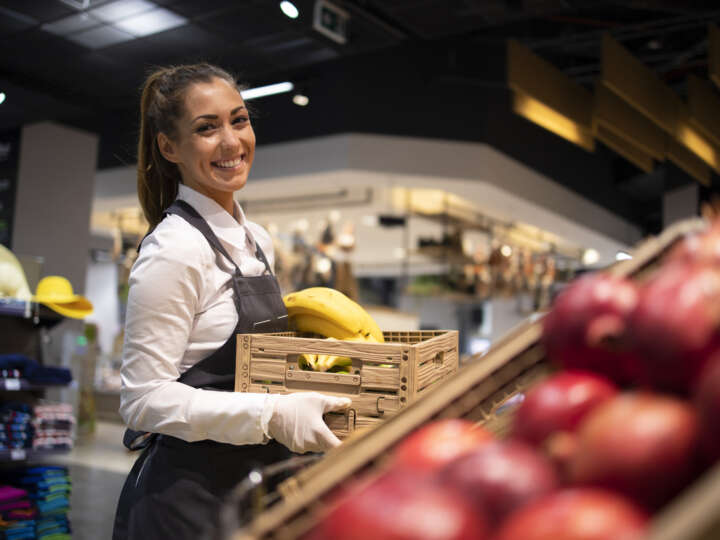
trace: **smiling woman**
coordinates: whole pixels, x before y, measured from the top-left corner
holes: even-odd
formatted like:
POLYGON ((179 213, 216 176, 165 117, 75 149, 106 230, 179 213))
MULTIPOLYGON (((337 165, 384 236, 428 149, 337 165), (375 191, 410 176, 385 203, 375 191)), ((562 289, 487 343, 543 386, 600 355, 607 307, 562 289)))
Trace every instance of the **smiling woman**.
POLYGON ((245 186, 254 159, 255 139, 247 109, 233 77, 222 69, 206 64, 162 68, 148 77, 142 94, 140 138, 138 148, 138 197, 150 226, 130 275, 121 374, 122 383, 120 412, 129 427, 123 441, 129 449, 143 449, 126 481, 118 503, 113 539, 170 538, 177 540, 213 537, 222 500, 255 466, 274 464, 294 452, 322 451, 341 444, 322 419, 323 413, 349 406, 349 400, 312 393, 277 395, 234 392, 236 334, 287 331, 287 313, 272 268, 274 257, 271 237, 263 228, 247 219, 232 194, 245 186))
POLYGON ((196 84, 189 88, 185 98, 184 114, 179 120, 176 136, 173 140, 164 133, 158 133, 158 146, 164 158, 178 166, 183 184, 211 198, 231 214, 233 206, 233 193, 245 186, 254 156, 255 137, 243 99, 234 84, 230 84, 225 80, 216 78, 212 82, 196 84))

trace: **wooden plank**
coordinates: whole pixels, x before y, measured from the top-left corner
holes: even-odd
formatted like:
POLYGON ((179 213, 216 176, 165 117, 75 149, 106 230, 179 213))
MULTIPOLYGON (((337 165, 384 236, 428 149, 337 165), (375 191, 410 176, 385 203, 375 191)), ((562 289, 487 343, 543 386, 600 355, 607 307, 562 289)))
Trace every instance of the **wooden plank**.
POLYGON ((253 382, 266 380, 284 382, 285 378, 286 364, 285 360, 280 360, 261 358, 252 358, 250 365, 250 378, 253 382))
POLYGON ((399 352, 393 351, 390 355, 387 350, 366 348, 376 344, 365 344, 361 347, 354 347, 334 345, 334 342, 323 342, 319 344, 307 345, 293 341, 279 344, 266 344, 261 347, 253 339, 253 344, 251 352, 253 357, 260 355, 265 356, 285 357, 289 355, 304 353, 323 354, 329 354, 337 356, 346 356, 354 359, 357 358, 367 362, 394 364, 399 364, 401 360, 399 352))
POLYGON ((355 386, 359 387, 361 383, 361 379, 360 375, 310 371, 306 370, 293 369, 293 366, 288 366, 284 371, 285 380, 288 387, 294 381, 299 381, 305 383, 324 383, 335 384, 345 386, 355 386))
POLYGON ((392 390, 398 390, 400 386, 400 373, 398 368, 386 368, 367 365, 363 365, 360 371, 362 388, 366 388, 392 390))
POLYGON ((405 344, 398 343, 375 343, 371 342, 333 341, 315 338, 279 337, 256 333, 253 337, 253 348, 268 351, 273 351, 273 354, 286 354, 292 352, 315 352, 345 356, 349 356, 353 353, 396 357, 405 344))
POLYGON ((237 335, 236 356, 236 368, 235 391, 249 391, 249 369, 251 356, 250 351, 249 336, 242 337, 241 335, 237 335))

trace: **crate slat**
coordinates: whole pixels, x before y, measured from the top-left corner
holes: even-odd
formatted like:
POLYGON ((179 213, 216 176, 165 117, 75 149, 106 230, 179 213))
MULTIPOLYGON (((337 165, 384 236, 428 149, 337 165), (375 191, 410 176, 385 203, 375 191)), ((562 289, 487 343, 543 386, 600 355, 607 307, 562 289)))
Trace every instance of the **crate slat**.
POLYGON ((400 374, 398 368, 379 367, 371 365, 363 365, 360 371, 361 383, 363 388, 390 390, 398 390, 400 386, 400 374))

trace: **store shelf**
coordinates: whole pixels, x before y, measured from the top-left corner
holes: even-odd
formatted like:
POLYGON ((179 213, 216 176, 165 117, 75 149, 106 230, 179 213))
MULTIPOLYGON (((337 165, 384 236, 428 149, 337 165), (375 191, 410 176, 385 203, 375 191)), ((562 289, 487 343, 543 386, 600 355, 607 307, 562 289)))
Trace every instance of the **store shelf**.
POLYGON ((45 384, 35 384, 21 378, 0 378, 0 391, 37 391, 57 387, 67 387, 73 383, 45 384))
POLYGON ((10 317, 20 319, 26 319, 33 322, 34 324, 47 327, 51 327, 62 321, 64 317, 43 305, 27 301, 12 299, 6 299, 2 298, 0 301, 0 317, 10 317))
POLYGON ((48 456, 65 454, 69 453, 72 449, 61 448, 63 449, 40 449, 23 448, 19 449, 14 449, 0 450, 0 462, 16 462, 37 459, 41 459, 48 456))

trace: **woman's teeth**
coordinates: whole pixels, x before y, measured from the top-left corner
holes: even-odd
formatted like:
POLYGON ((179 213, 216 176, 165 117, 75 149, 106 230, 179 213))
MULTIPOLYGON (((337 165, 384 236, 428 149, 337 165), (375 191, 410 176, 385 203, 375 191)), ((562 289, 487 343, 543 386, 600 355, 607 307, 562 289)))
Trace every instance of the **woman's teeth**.
POLYGON ((234 168, 238 166, 243 162, 243 158, 236 158, 238 159, 224 161, 220 161, 214 162, 214 165, 221 168, 234 168))

